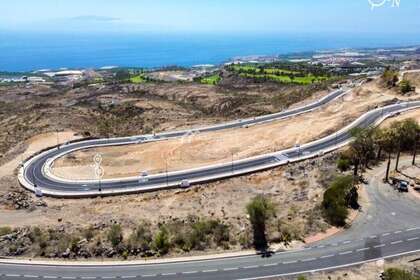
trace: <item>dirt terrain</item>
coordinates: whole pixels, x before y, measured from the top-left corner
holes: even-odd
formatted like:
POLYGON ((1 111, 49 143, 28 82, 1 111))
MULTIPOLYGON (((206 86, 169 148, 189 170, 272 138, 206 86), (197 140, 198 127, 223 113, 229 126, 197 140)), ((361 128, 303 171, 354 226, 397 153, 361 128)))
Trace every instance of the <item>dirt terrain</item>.
MULTIPOLYGON (((138 176, 141 171, 147 171, 151 174, 186 169, 235 160, 292 147, 296 144, 306 143, 320 138, 340 129, 367 111, 378 105, 392 103, 397 96, 390 91, 381 94, 376 83, 372 82, 362 89, 358 89, 321 109, 316 111, 289 119, 246 128, 234 129, 188 136, 178 139, 144 144, 101 148, 85 150, 75 152, 55 161, 52 172, 59 177, 70 179, 95 179, 92 167, 92 157, 97 153, 101 153, 103 158, 103 165, 105 172, 104 178, 112 178, 138 176)), ((419 114, 419 110, 409 114, 419 114)))
MULTIPOLYGON (((163 192, 119 197, 76 200, 63 200, 46 198, 39 200, 19 186, 16 176, 17 168, 23 159, 44 148, 76 138, 90 136, 132 135, 157 131, 197 126, 279 111, 281 107, 272 104, 272 96, 283 95, 286 101, 289 94, 295 94, 291 98, 295 103, 301 99, 303 104, 319 98, 327 93, 323 86, 316 85, 312 88, 293 87, 271 84, 237 84, 233 86, 212 86, 189 84, 158 83, 139 85, 95 85, 73 89, 45 85, 0 86, 0 154, 0 222, 1 226, 21 227, 35 225, 46 227, 63 227, 71 231, 88 224, 107 225, 117 221, 126 226, 128 232, 143 218, 155 224, 176 219, 184 219, 192 213, 221 220, 233 224, 232 234, 243 231, 248 220, 245 214, 245 205, 248 199, 271 188, 270 193, 276 194, 275 201, 282 205, 285 201, 298 204, 293 209, 279 207, 279 215, 286 217, 290 211, 292 216, 302 212, 315 213, 311 201, 322 193, 323 185, 306 191, 309 182, 295 182, 283 177, 283 169, 193 188, 186 191, 171 190, 163 192), (292 197, 287 196, 284 188, 289 188, 292 183, 296 189, 292 197)), ((295 223, 300 227, 305 227, 304 234, 318 231, 328 226, 318 216, 311 219, 311 226, 295 223)), ((335 161, 330 161, 330 169, 335 161)))
MULTIPOLYGON (((29 125, 6 146, 14 147, 7 150, 3 155, 0 180, 0 222, 1 226, 23 227, 36 225, 45 228, 57 228, 65 232, 79 232, 90 225, 100 229, 105 229, 116 222, 122 225, 125 235, 132 231, 140 220, 147 220, 155 230, 160 224, 186 220, 192 215, 217 219, 229 225, 233 243, 228 246, 232 250, 239 250, 242 244, 236 240, 250 238, 250 226, 245 207, 249 200, 259 194, 265 194, 271 198, 276 205, 277 210, 275 219, 269 227, 269 239, 275 241, 286 232, 296 240, 309 238, 329 229, 321 214, 320 204, 325 189, 338 172, 336 168, 336 155, 327 155, 322 159, 308 161, 255 174, 193 187, 187 190, 169 190, 160 192, 114 197, 69 200, 45 198, 39 200, 18 185, 16 177, 16 169, 21 160, 20 154, 28 155, 42 148, 57 144, 57 135, 54 131, 54 119, 67 129, 58 133, 58 141, 62 143, 93 130, 95 126, 102 123, 101 118, 111 119, 106 131, 113 135, 114 121, 129 121, 122 131, 129 134, 144 133, 149 123, 145 122, 138 126, 136 122, 131 122, 130 117, 138 113, 137 109, 145 110, 139 115, 143 118, 148 114, 158 116, 167 110, 167 114, 157 121, 159 129, 169 129, 225 120, 232 117, 207 115, 203 119, 198 117, 183 107, 174 107, 172 101, 166 99, 150 98, 138 88, 129 88, 130 93, 113 94, 109 91, 92 96, 81 89, 74 89, 68 92, 49 93, 51 98, 21 96, 12 90, 2 92, 15 100, 21 107, 15 107, 10 122, 1 122, 11 134, 17 124, 23 124, 22 114, 29 114, 37 120, 26 118, 29 124, 35 125, 35 131, 29 125), (24 107, 34 101, 29 98, 35 98, 38 103, 51 102, 40 111, 24 107), (62 104, 76 98, 79 102, 63 109, 62 104), (173 120, 163 123, 168 116, 175 116, 178 112, 185 112, 173 120), (34 132, 37 136, 29 137, 34 132), (53 113, 57 108, 59 113, 53 113)), ((344 102, 355 104, 351 113, 347 115, 342 104, 336 102, 323 110, 315 112, 311 115, 295 118, 307 126, 294 127, 293 119, 266 125, 275 130, 289 129, 293 140, 288 140, 280 133, 267 134, 259 127, 238 130, 242 133, 238 136, 246 145, 225 133, 219 135, 234 148, 249 145, 247 130, 256 129, 253 133, 261 133, 263 142, 252 143, 257 151, 272 150, 269 137, 277 137, 282 140, 277 145, 291 145, 302 140, 297 133, 299 129, 304 129, 307 139, 315 138, 333 128, 341 126, 369 107, 387 102, 397 97, 393 91, 386 91, 380 95, 374 92, 383 92, 379 85, 369 84, 369 88, 358 90, 344 98, 344 102), (323 117, 325 129, 320 131, 321 126, 316 119, 323 117), (334 122, 329 116, 343 116, 334 122)), ((211 142, 196 143, 197 139, 204 141, 213 141, 211 136, 199 135, 190 140, 197 148, 206 151, 211 142)), ((229 153, 222 150, 217 153, 215 160, 229 159, 229 153)), ((246 149, 237 151, 238 157, 252 155, 253 151, 246 149)), ((10 114, 11 105, 2 107, 2 114, 10 114)), ((172 144, 176 152, 180 144, 177 140, 172 144)), ((262 108, 264 103, 256 103, 255 108, 262 108)), ((115 156, 126 156, 120 150, 115 156)), ((321 90, 316 98, 327 92, 321 90)), ((163 83, 162 88, 170 87, 163 83)), ((192 158, 190 153, 184 154, 192 158)))
POLYGON ((404 75, 404 79, 406 79, 410 81, 412 86, 414 86, 416 89, 416 93, 419 93, 420 91, 420 73, 416 72, 414 73, 408 73, 404 75))

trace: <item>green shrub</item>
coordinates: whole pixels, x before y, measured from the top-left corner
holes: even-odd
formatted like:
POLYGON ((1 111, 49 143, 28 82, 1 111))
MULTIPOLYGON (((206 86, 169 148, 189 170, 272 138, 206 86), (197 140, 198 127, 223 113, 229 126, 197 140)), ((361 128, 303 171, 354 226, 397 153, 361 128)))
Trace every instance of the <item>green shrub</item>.
POLYGON ((111 242, 112 246, 115 247, 119 245, 122 241, 123 240, 122 229, 120 225, 118 224, 113 224, 108 232, 107 237, 108 241, 111 242))
POLYGON ((133 231, 129 238, 128 242, 131 249, 138 249, 142 251, 146 251, 150 249, 150 244, 152 241, 152 235, 149 224, 142 222, 142 223, 138 224, 137 228, 133 231))
POLYGON ((306 280, 308 279, 304 276, 300 276, 296 279, 299 280, 306 280))
POLYGON ((383 275, 383 279, 386 280, 420 280, 420 277, 416 276, 409 272, 401 269, 395 268, 389 268, 387 269, 386 269, 383 275))
POLYGON ((92 226, 90 226, 84 230, 83 233, 83 237, 87 240, 89 241, 93 239, 94 235, 94 230, 92 226))
POLYGON ((342 172, 344 172, 350 169, 351 165, 351 160, 345 157, 341 156, 340 157, 337 161, 337 168, 342 172))
POLYGON ((179 248, 185 251, 189 251, 194 249, 201 250, 212 247, 212 245, 227 247, 230 238, 229 233, 229 227, 217 220, 207 219, 196 220, 196 218, 192 217, 191 221, 186 224, 179 222, 175 222, 167 225, 169 231, 173 237, 172 242, 179 248))
POLYGON ((413 86, 412 88, 410 81, 406 80, 402 80, 400 83, 400 90, 402 94, 405 94, 413 90, 413 86))
POLYGON ((12 229, 11 228, 6 226, 7 227, 0 227, 0 236, 2 236, 12 233, 12 229))
POLYGON ((169 234, 167 229, 165 228, 167 227, 161 226, 159 230, 155 236, 153 240, 153 249, 159 253, 161 255, 167 254, 170 248, 169 235, 169 234))
POLYGON ((262 195, 258 195, 249 202, 246 207, 246 210, 249 216, 250 221, 253 229, 254 245, 257 250, 265 250, 268 246, 267 242, 266 233, 266 224, 269 219, 275 214, 275 207, 273 203, 272 203, 270 199, 262 195))
POLYGON ((343 226, 346 224, 346 220, 348 216, 348 207, 350 206, 354 207, 358 206, 357 201, 358 197, 357 194, 357 190, 353 186, 353 180, 352 176, 342 176, 336 178, 328 189, 325 191, 322 204, 324 213, 329 223, 335 226, 343 226))

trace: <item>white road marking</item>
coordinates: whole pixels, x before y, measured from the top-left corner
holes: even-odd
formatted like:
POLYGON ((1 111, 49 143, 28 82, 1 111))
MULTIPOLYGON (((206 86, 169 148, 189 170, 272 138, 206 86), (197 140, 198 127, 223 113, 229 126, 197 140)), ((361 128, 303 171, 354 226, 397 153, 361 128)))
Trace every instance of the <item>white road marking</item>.
POLYGON ((394 234, 398 234, 402 233, 402 231, 395 231, 394 234))
POLYGON ((324 268, 315 269, 299 271, 300 272, 285 273, 281 273, 275 274, 256 277, 245 278, 237 279, 240 280, 259 280, 278 277, 292 276, 297 275, 317 272, 321 271, 334 270, 350 267, 363 264, 365 263, 369 263, 374 262, 380 260, 393 258, 403 256, 420 252, 420 250, 416 250, 412 251, 402 253, 384 256, 379 257, 381 258, 377 258, 346 264, 344 265, 332 266, 324 268))
POLYGON ((392 245, 399 244, 403 242, 402 240, 398 240, 400 241, 396 241, 389 243, 392 245))
POLYGON ((351 241, 345 241, 341 244, 347 244, 351 243, 351 241))
POLYGON ((121 276, 122 279, 126 279, 135 278, 138 276, 121 276))
POLYGON ((185 271, 187 272, 182 272, 182 274, 194 274, 199 272, 197 271, 185 271))
POLYGON ((160 275, 165 276, 177 275, 175 274, 177 273, 163 273, 160 275))
POLYGON ((290 264, 297 263, 297 261, 286 261, 288 262, 283 262, 283 264, 290 264))
POLYGON ((272 264, 268 264, 262 265, 265 267, 277 266, 279 264, 277 263, 270 263, 272 264))
POLYGON ((307 262, 316 260, 316 258, 310 258, 301 260, 303 262, 307 262))
POLYGON ((380 248, 386 246, 385 244, 379 244, 381 245, 372 246, 375 248, 380 248))
POLYGON ((410 228, 405 231, 409 231, 407 232, 412 231, 419 229, 420 229, 419 227, 414 227, 416 228, 410 228))
POLYGON ((21 277, 21 275, 13 274, 7 274, 4 276, 11 277, 21 277))
POLYGON ((43 276, 43 278, 48 279, 56 279, 59 277, 55 276, 43 276))
POLYGON ((228 268, 222 269, 225 271, 229 271, 238 270, 238 267, 234 267, 236 268, 228 268))
POLYGON ((92 276, 87 276, 85 277, 81 277, 81 279, 96 279, 96 277, 92 276))
POLYGON ((390 235, 390 233, 385 233, 381 235, 384 237, 390 235))
POLYGON ((420 239, 418 238, 420 237, 415 237, 413 238, 407 239, 407 241, 412 241, 420 239))
POLYGON ((117 277, 113 276, 105 276, 100 278, 104 279, 114 279, 117 277))
POLYGON ((324 248, 325 246, 326 245, 321 245, 316 248, 324 248))
POLYGON ((324 256, 319 257, 322 259, 334 257, 336 255, 326 255, 324 256))
POLYGON ((147 274, 145 275, 141 275, 141 277, 155 277, 158 275, 154 274, 147 274))
POLYGON ((215 269, 210 269, 212 270, 204 270, 201 272, 206 273, 216 272, 219 270, 215 269))
POLYGON ((348 251, 344 252, 340 252, 339 255, 345 255, 353 253, 353 251, 348 251))
POLYGON ((359 252, 364 251, 371 249, 368 247, 364 248, 358 249, 355 251, 359 252))
POLYGON ((245 266, 242 268, 246 269, 250 269, 257 268, 260 266, 256 265, 251 265, 253 266, 245 266))
POLYGON ((37 278, 40 276, 32 275, 23 275, 24 278, 37 278))

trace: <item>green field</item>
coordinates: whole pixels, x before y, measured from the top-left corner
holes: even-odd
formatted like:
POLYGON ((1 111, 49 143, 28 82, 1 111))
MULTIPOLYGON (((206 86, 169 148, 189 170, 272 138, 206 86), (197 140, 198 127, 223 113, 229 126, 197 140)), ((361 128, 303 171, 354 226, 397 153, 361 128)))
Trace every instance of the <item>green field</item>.
POLYGON ((298 71, 289 69, 269 67, 266 68, 262 65, 234 65, 230 67, 231 71, 235 72, 240 76, 246 78, 254 79, 262 81, 267 80, 274 81, 287 84, 293 84, 306 85, 310 84, 324 81, 329 79, 329 77, 325 75, 315 75, 311 73, 307 73, 303 71, 298 71))
POLYGON ((139 84, 146 83, 147 81, 145 77, 141 74, 139 75, 137 75, 130 78, 130 82, 134 84, 139 84))
POLYGON ((221 80, 221 78, 219 74, 215 74, 215 75, 204 77, 203 76, 200 80, 200 83, 204 84, 213 85, 217 85, 221 80))

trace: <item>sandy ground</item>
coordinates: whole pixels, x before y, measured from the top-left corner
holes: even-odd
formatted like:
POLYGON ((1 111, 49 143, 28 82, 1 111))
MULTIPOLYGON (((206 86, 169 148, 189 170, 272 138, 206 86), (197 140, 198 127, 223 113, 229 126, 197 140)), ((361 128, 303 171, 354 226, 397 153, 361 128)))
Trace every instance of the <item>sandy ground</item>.
MULTIPOLYGON (((310 167, 302 168, 304 163, 263 172, 238 178, 193 187, 187 190, 169 190, 156 193, 149 193, 115 197, 84 199, 77 200, 69 199, 65 200, 48 198, 43 199, 49 206, 44 208, 37 208, 32 211, 21 211, 0 209, 0 221, 2 225, 17 226, 37 225, 42 226, 63 224, 68 225, 106 224, 115 220, 128 227, 133 227, 138 220, 146 219, 155 224, 164 221, 176 219, 184 219, 192 214, 199 216, 216 218, 234 226, 234 232, 241 232, 249 228, 248 221, 245 211, 245 205, 258 194, 270 195, 277 206, 277 216, 305 236, 328 229, 328 225, 323 222, 318 212, 314 210, 320 202, 324 188, 320 180, 324 173, 330 172, 326 168, 332 164, 325 165, 319 160, 311 162, 310 167), (294 180, 290 181, 285 174, 294 173, 294 180)), ((42 145, 36 141, 32 141, 33 145, 42 145)), ((45 138, 53 140, 52 136, 45 138)), ((70 139, 72 134, 68 133, 70 139)))
POLYGON ((92 166, 92 158, 97 153, 101 153, 103 158, 104 178, 110 178, 136 176, 142 171, 147 171, 152 174, 162 172, 179 170, 235 160, 291 147, 298 143, 306 143, 332 133, 350 122, 368 110, 377 105, 395 98, 391 92, 380 94, 375 92, 375 85, 368 84, 363 90, 357 89, 350 94, 317 111, 286 120, 274 122, 268 124, 217 132, 199 134, 172 140, 145 144, 84 150, 70 154, 56 161, 53 167, 53 173, 59 177, 71 179, 94 179, 94 174, 92 166))
POLYGON ((414 111, 409 111, 402 114, 393 118, 388 119, 384 121, 381 125, 381 127, 389 127, 393 121, 401 121, 410 118, 417 120, 420 124, 420 110, 412 110, 414 111))
MULTIPOLYGON (((43 134, 35 136, 30 139, 23 144, 26 146, 25 152, 21 153, 19 157, 17 157, 12 160, 1 166, 0 171, 0 178, 6 176, 12 175, 14 171, 23 160, 29 157, 35 153, 43 149, 53 146, 57 144, 57 133, 46 133, 48 134, 43 134)), ((61 143, 80 138, 81 137, 75 136, 75 132, 70 131, 58 132, 58 142, 61 143)))
POLYGON ((416 87, 416 93, 420 93, 420 73, 418 72, 414 73, 408 73, 404 75, 404 79, 408 79, 411 82, 412 86, 416 87))

